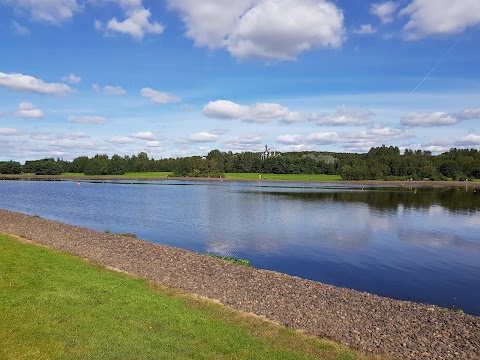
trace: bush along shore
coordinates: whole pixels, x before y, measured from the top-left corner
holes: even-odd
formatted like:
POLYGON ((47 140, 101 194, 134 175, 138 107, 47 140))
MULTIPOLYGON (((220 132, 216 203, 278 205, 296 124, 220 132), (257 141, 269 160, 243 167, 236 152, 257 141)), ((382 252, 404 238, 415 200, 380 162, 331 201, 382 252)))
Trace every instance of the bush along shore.
POLYGON ((341 343, 371 354, 381 354, 400 359, 480 359, 480 317, 467 315, 430 305, 395 300, 264 270, 234 264, 212 257, 128 237, 90 230, 41 218, 0 210, 0 232, 15 235, 49 247, 73 254, 105 266, 191 293, 219 301, 236 309, 262 316, 291 328, 341 343))

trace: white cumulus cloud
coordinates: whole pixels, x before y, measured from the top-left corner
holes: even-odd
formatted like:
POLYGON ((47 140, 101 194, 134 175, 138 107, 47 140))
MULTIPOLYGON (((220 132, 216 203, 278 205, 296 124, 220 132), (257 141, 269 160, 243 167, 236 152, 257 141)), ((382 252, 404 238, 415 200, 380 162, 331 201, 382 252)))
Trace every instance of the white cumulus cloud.
POLYGON ((71 140, 85 138, 90 138, 90 137, 87 133, 78 131, 74 132, 72 132, 64 134, 64 133, 57 134, 56 137, 59 139, 67 139, 71 140))
POLYGON ((54 138, 53 134, 48 132, 34 132, 36 133, 31 133, 30 138, 36 140, 40 140, 44 141, 49 140, 54 138))
POLYGON ((224 119, 237 119, 245 122, 262 123, 267 123, 276 120, 282 123, 288 124, 309 121, 313 121, 320 125, 328 125, 332 126, 343 125, 349 125, 358 126, 371 123, 375 114, 368 110, 343 107, 339 108, 333 114, 304 113, 293 111, 288 108, 276 103, 258 103, 247 106, 238 104, 228 100, 216 100, 208 103, 203 110, 203 114, 209 118, 224 119))
POLYGON ((18 13, 28 16, 32 21, 51 24, 54 25, 59 25, 72 18, 76 12, 80 11, 81 7, 77 1, 78 0, 0 0, 0 3, 11 7, 18 13))
POLYGON ((310 120, 316 121, 317 125, 324 126, 330 125, 331 126, 336 126, 347 125, 358 126, 368 124, 373 122, 373 118, 376 114, 371 111, 366 109, 360 109, 350 108, 342 106, 333 113, 329 114, 314 114, 310 115, 310 120))
POLYGON ((28 92, 39 94, 49 95, 64 96, 76 92, 76 91, 65 84, 61 83, 46 83, 40 79, 31 76, 18 73, 13 73, 9 74, 0 72, 0 87, 3 87, 13 91, 28 92))
POLYGON ((92 89, 96 92, 98 93, 102 93, 106 95, 110 95, 119 96, 127 94, 126 90, 124 90, 121 86, 115 85, 116 86, 111 85, 107 85, 102 88, 97 84, 92 84, 92 89))
POLYGON ((396 140, 404 139, 410 136, 402 129, 375 127, 355 133, 341 133, 333 131, 319 132, 315 132, 302 135, 298 134, 284 134, 277 137, 277 141, 282 144, 287 146, 291 149, 300 149, 311 148, 312 145, 334 145, 346 151, 364 152, 374 146, 379 146, 382 144, 396 140))
POLYGON ((227 119, 240 119, 248 113, 248 106, 243 106, 228 100, 219 100, 210 102, 203 108, 203 114, 210 118, 227 119))
POLYGON ((0 128, 0 135, 3 136, 9 136, 16 135, 18 134, 18 130, 10 128, 0 128))
POLYGON ((73 84, 77 84, 81 82, 81 78, 80 77, 73 74, 69 74, 69 75, 62 78, 62 81, 67 82, 73 84))
POLYGON ((236 151, 261 151, 264 147, 265 141, 264 137, 258 134, 251 134, 244 136, 230 137, 224 141, 224 146, 229 149, 236 151))
POLYGON ((313 48, 338 48, 342 45, 344 38, 343 13, 332 3, 326 1, 310 0, 264 0, 244 14, 231 34, 227 46, 230 53, 240 59, 253 58, 258 58, 270 60, 288 60, 295 59, 298 54, 313 48))
POLYGON ((68 121, 71 122, 81 124, 107 124, 111 122, 111 120, 105 117, 101 116, 83 116, 71 115, 69 116, 68 117, 68 121))
POLYGON ((260 1, 256 0, 233 0, 229 1, 205 0, 200 2, 197 0, 168 0, 169 7, 180 12, 181 19, 186 24, 186 36, 194 40, 196 46, 206 46, 210 48, 220 48, 226 46, 226 39, 235 27, 238 21, 238 18, 254 5, 260 1))
POLYGON ((480 135, 479 135, 472 133, 471 133, 459 139, 456 143, 457 145, 462 146, 480 146, 480 135))
POLYGON ((440 126, 453 125, 458 123, 459 121, 456 117, 444 112, 420 113, 413 112, 408 114, 401 119, 401 124, 408 126, 425 127, 440 126))
POLYGON ((408 40, 415 40, 433 35, 452 34, 464 31, 466 28, 476 26, 480 24, 480 1, 476 0, 414 0, 399 12, 401 16, 408 16, 408 23, 403 27, 404 37, 408 40))
POLYGON ((149 20, 151 14, 149 10, 143 8, 137 9, 127 13, 128 18, 122 21, 118 21, 115 17, 108 22, 107 27, 110 30, 129 35, 137 39, 142 39, 144 35, 148 33, 161 34, 164 30, 164 26, 156 22, 151 23, 149 20))
POLYGON ((385 24, 393 22, 393 15, 398 6, 394 1, 386 1, 388 2, 379 3, 375 3, 370 5, 370 13, 379 17, 382 23, 385 24))
POLYGON ((271 121, 273 119, 278 119, 282 122, 286 123, 290 123, 304 121, 303 116, 297 112, 291 111, 287 108, 275 103, 258 103, 248 107, 248 114, 242 119, 246 122, 256 122, 263 123, 271 121))
POLYGON ((469 110, 464 110, 458 113, 432 112, 430 113, 419 113, 415 112, 405 115, 401 120, 401 124, 406 126, 419 127, 428 127, 443 126, 454 125, 459 123, 465 120, 473 120, 480 119, 480 110, 467 109, 469 110))
POLYGON ((114 86, 108 85, 104 87, 103 92, 108 95, 115 95, 117 96, 124 95, 127 93, 123 88, 119 86, 114 86))
POLYGON ((440 138, 432 139, 428 141, 420 146, 424 150, 430 151, 433 153, 440 153, 449 151, 453 147, 461 147, 475 148, 480 150, 480 135, 473 133, 467 135, 459 138, 440 138))
POLYGON ((182 139, 190 143, 202 143, 215 142, 219 137, 218 135, 208 132, 200 132, 188 136, 182 139))
POLYGON ((148 98, 151 102, 159 104, 173 103, 182 101, 180 100, 182 99, 172 94, 165 92, 161 92, 154 90, 150 88, 142 88, 140 92, 141 96, 148 98))
POLYGON ((366 35, 375 34, 377 31, 376 27, 375 29, 371 24, 362 24, 358 29, 354 29, 353 32, 354 34, 361 35, 366 35))
POLYGON ((480 109, 466 109, 468 110, 464 110, 456 115, 461 120, 473 120, 480 119, 480 109))
POLYGON ((147 132, 141 132, 133 133, 130 135, 133 139, 134 138, 145 140, 156 140, 157 138, 157 136, 153 133, 149 131, 145 131, 147 132))
POLYGON ((381 138, 385 141, 389 140, 390 141, 400 139, 407 137, 407 135, 403 129, 384 127, 373 127, 361 133, 361 136, 367 139, 372 138, 381 138))
POLYGON ((169 0, 170 9, 179 11, 187 29, 186 35, 194 40, 196 46, 206 46, 210 48, 225 48, 235 57, 241 59, 258 58, 270 61, 293 60, 302 52, 316 48, 339 48, 344 40, 343 12, 332 2, 327 0, 235 0, 222 2, 214 0, 205 0, 200 3, 194 0, 169 0))
POLYGON ((297 144, 302 141, 302 137, 301 135, 293 134, 285 134, 277 137, 277 141, 283 144, 297 144))
POLYGON ((248 106, 240 105, 228 100, 218 100, 210 102, 204 107, 203 112, 204 115, 211 118, 224 119, 238 119, 245 122, 266 123, 273 120, 277 120, 288 123, 289 122, 303 121, 305 120, 300 113, 291 111, 287 108, 275 103, 258 103, 248 106))
POLYGON ((160 141, 155 140, 153 141, 147 141, 145 145, 148 147, 161 147, 162 145, 160 141))
POLYGON ((122 20, 118 20, 115 17, 111 19, 104 25, 100 20, 96 19, 94 23, 95 29, 99 31, 104 30, 108 33, 115 32, 130 36, 140 41, 147 34, 162 34, 165 28, 162 24, 155 21, 151 21, 150 19, 152 15, 150 10, 144 7, 142 0, 90 0, 90 3, 94 4, 111 4, 118 5, 123 11, 125 18, 122 20))
POLYGON ((18 118, 28 119, 29 118, 34 119, 38 119, 43 118, 44 114, 43 113, 40 109, 36 108, 34 104, 27 102, 21 102, 18 106, 18 110, 13 114, 18 118))
POLYGON ((118 144, 127 144, 135 142, 135 140, 130 137, 113 137, 115 138, 111 138, 105 141, 109 142, 107 143, 118 144))
POLYGON ((323 144, 328 144, 337 143, 342 141, 343 142, 344 141, 337 132, 316 132, 314 133, 308 134, 303 140, 308 143, 323 144))

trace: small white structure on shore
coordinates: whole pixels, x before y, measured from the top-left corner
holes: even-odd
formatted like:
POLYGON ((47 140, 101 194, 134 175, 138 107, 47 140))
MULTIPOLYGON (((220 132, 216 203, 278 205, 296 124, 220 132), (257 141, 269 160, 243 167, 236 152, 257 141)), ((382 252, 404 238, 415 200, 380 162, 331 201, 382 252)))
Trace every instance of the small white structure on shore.
POLYGON ((260 156, 262 160, 272 157, 275 157, 280 155, 280 153, 278 153, 277 154, 276 149, 268 148, 268 145, 265 145, 265 150, 260 156))

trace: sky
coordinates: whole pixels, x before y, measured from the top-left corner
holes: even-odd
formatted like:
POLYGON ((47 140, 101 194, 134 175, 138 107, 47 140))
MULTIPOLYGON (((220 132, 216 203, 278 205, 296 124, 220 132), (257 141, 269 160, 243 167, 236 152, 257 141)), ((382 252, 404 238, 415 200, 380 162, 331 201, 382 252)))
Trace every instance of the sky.
POLYGON ((278 152, 297 151, 367 152, 371 147, 384 145, 440 153, 454 147, 480 149, 480 0, 400 0, 384 2, 349 0, 0 0, 0 160, 24 161, 50 157, 72 160, 77 157, 104 154, 133 155, 143 151, 155 159, 207 154, 214 149, 233 152, 252 151, 262 152, 266 144, 278 152))

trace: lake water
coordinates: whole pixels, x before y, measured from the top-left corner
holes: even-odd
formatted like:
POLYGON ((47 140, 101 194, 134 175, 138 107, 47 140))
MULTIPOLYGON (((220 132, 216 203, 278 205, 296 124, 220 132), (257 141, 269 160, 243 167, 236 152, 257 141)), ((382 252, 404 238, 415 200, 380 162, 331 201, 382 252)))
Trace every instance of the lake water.
POLYGON ((69 181, 0 181, 0 207, 7 209, 103 231, 108 230, 115 233, 131 232, 146 240, 200 252, 248 259, 255 267, 274 270, 335 285, 395 298, 458 308, 470 314, 480 315, 480 188, 422 188, 374 186, 369 187, 340 184, 310 184, 302 183, 166 181, 123 181, 99 182, 83 181, 79 184, 69 181))

